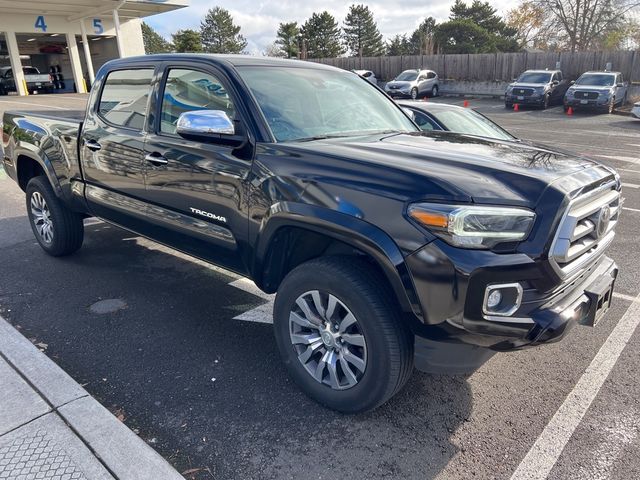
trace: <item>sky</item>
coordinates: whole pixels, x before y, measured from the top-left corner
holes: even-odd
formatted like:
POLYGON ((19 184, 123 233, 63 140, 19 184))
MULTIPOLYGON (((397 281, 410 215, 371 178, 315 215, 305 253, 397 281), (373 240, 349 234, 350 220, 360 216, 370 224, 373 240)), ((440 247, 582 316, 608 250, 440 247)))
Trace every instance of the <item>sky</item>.
MULTIPOLYGON (((262 0, 190 0, 190 6, 184 9, 147 18, 145 21, 166 38, 170 40, 170 35, 178 29, 199 28, 200 22, 209 9, 220 6, 230 11, 236 24, 241 26, 241 32, 248 40, 247 51, 252 54, 262 54, 274 41, 279 23, 295 21, 301 24, 314 12, 329 11, 341 25, 351 3, 365 3, 373 13, 379 29, 386 40, 396 34, 411 33, 425 17, 432 16, 440 21, 446 20, 454 0, 380 0, 347 2, 331 0, 262 0)), ((493 0, 492 4, 500 12, 505 11, 516 2, 506 0, 493 0)))

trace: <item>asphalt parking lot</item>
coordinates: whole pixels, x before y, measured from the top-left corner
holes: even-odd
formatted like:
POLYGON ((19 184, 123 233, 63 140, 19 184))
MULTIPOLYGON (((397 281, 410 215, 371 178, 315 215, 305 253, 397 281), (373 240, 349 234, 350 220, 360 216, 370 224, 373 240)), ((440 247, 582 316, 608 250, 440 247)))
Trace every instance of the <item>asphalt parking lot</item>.
MULTIPOLYGON (((288 378, 278 356, 269 321, 269 298, 257 293, 249 282, 119 229, 94 221, 88 221, 84 247, 74 256, 62 259, 49 258, 35 242, 26 218, 22 191, 0 170, 0 313, 91 393, 189 478, 245 479, 318 478, 487 479, 532 478, 530 472, 548 471, 549 479, 640 479, 640 333, 636 328, 640 314, 640 251, 637 238, 640 221, 640 121, 621 115, 564 114, 562 109, 509 111, 498 100, 470 100, 471 107, 477 108, 515 135, 596 158, 619 169, 624 185, 625 207, 610 254, 621 267, 613 308, 596 328, 578 327, 562 342, 533 350, 497 355, 471 376, 440 376, 415 373, 404 390, 383 407, 366 415, 346 416, 326 410, 305 397, 288 378), (122 300, 106 313, 95 308, 96 302, 109 299, 122 300)), ((55 110, 83 108, 86 96, 1 97, 0 109, 55 110)), ((461 104, 463 99, 438 99, 461 104)))

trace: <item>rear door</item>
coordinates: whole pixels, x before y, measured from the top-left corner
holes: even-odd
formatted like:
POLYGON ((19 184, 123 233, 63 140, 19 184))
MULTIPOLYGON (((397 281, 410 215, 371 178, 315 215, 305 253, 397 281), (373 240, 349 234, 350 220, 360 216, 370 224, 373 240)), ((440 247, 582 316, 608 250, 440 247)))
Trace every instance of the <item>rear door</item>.
POLYGON ((98 98, 93 103, 83 126, 80 149, 83 172, 86 182, 86 196, 91 209, 95 215, 142 233, 146 233, 140 222, 145 220, 146 207, 142 199, 145 193, 144 176, 144 145, 147 127, 147 109, 156 67, 152 65, 141 65, 135 67, 110 71, 99 87, 98 98))
POLYGON ((160 241, 240 273, 247 273, 242 258, 242 244, 246 245, 248 222, 245 185, 251 166, 252 155, 225 144, 184 139, 177 134, 177 123, 181 113, 200 110, 223 110, 240 130, 244 124, 237 98, 223 73, 208 64, 197 65, 191 61, 189 64, 167 66, 159 91, 155 126, 148 136, 145 147, 145 155, 147 160, 145 201, 149 204, 149 217, 159 228, 160 241))

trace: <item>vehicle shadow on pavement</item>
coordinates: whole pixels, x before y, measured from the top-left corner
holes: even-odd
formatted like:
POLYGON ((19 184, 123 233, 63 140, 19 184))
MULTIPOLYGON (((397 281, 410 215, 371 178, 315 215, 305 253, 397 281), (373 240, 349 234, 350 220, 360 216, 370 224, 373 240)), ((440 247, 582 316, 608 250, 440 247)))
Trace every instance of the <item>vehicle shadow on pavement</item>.
POLYGON ((192 470, 189 478, 269 478, 328 478, 339 472, 339 478, 434 478, 458 451, 450 439, 460 424, 470 417, 472 406, 471 390, 466 377, 429 375, 416 372, 402 392, 374 412, 355 416, 342 415, 319 406, 301 393, 289 378, 281 364, 270 325, 233 320, 236 315, 262 304, 263 300, 229 285, 235 278, 179 256, 123 230, 100 223, 88 226, 84 246, 75 256, 59 259, 48 257, 31 239, 0 250, 0 313, 32 340, 46 346, 46 353, 100 401, 171 462, 181 472, 192 470), (121 299, 120 308, 102 315, 91 312, 91 305, 105 299, 121 299))

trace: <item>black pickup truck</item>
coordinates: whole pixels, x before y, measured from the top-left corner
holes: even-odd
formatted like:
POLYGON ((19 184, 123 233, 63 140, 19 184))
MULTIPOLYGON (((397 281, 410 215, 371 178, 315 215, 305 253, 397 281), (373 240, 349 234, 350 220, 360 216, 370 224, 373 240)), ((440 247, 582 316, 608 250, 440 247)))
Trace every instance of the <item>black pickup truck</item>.
POLYGON ((159 55, 113 61, 100 70, 83 120, 14 111, 4 116, 3 162, 8 175, 26 192, 28 219, 43 250, 56 257, 71 254, 83 245, 83 218, 97 217, 252 279, 264 292, 277 293, 273 318, 276 342, 288 370, 302 390, 322 404, 347 413, 371 410, 393 396, 409 378, 414 365, 421 370, 456 372, 474 370, 496 351, 508 351, 557 341, 576 323, 595 325, 610 305, 617 267, 604 253, 612 241, 622 202, 620 177, 611 169, 588 159, 520 141, 495 140, 447 132, 422 132, 384 92, 352 73, 314 63, 242 56, 159 55))

